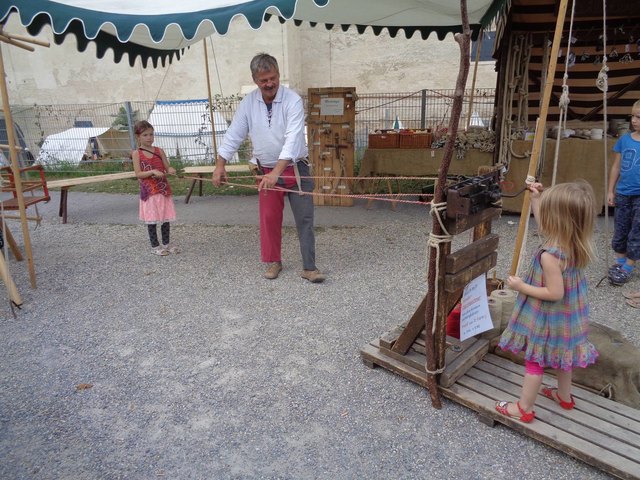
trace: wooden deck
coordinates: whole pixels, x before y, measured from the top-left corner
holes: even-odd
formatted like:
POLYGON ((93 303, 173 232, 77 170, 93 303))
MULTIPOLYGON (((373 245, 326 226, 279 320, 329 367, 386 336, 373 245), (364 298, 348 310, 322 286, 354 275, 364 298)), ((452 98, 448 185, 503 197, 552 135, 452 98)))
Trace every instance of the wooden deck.
MULTIPOLYGON (((493 354, 487 354, 471 367, 465 366, 463 371, 449 372, 449 378, 456 379, 447 387, 439 386, 442 395, 477 412, 481 421, 491 426, 499 422, 614 476, 624 479, 640 480, 640 411, 597 395, 582 388, 574 386, 573 393, 577 406, 571 411, 564 410, 552 400, 539 396, 535 405, 536 419, 529 425, 500 415, 493 409, 497 400, 514 401, 518 398, 523 378, 523 367, 493 354)), ((396 334, 391 332, 361 349, 363 362, 370 366, 381 366, 421 385, 426 386, 425 360, 422 347, 416 343, 404 358, 392 352, 385 347, 386 342, 396 334)), ((468 356, 462 351, 455 360, 459 365, 465 364, 464 358, 478 357, 478 348, 470 348, 468 356)), ((555 386, 555 378, 545 375, 542 382, 546 385, 555 386)))

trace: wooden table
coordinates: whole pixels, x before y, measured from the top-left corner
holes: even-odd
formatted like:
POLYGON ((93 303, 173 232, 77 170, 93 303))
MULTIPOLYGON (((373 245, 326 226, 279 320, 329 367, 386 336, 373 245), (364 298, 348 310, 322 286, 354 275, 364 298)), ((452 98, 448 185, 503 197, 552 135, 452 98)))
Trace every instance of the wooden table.
MULTIPOLYGON (((445 149, 367 149, 361 161, 359 176, 382 176, 386 175, 405 176, 437 176, 445 149)), ((493 165, 493 153, 476 150, 468 150, 463 159, 457 159, 454 154, 449 170, 449 175, 477 175, 479 166, 493 165)))
MULTIPOLYGON (((369 148, 365 152, 361 162, 359 173, 359 177, 381 177, 406 176, 437 177, 445 149, 373 149, 369 148)), ((469 150, 462 159, 453 158, 449 170, 449 175, 467 175, 472 176, 477 175, 479 167, 493 164, 493 153, 476 150, 469 150)), ((359 181, 359 186, 370 193, 378 183, 376 179, 364 180, 359 181), (363 185, 366 180, 367 186, 363 185)), ((392 193, 391 180, 387 179, 386 182, 389 193, 392 193)), ((392 208, 396 206, 392 202, 392 208)))

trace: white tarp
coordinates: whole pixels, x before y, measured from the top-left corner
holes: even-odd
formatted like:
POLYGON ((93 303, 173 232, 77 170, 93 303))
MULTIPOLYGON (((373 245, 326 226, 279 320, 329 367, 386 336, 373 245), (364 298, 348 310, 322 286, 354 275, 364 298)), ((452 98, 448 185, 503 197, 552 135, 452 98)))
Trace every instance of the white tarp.
MULTIPOLYGON (((154 145, 163 149, 168 157, 178 157, 185 163, 214 163, 214 149, 209 106, 207 100, 193 100, 191 101, 160 101, 156 103, 148 118, 148 122, 154 127, 154 145)), ((214 116, 216 147, 220 145, 228 126, 228 122, 220 112, 214 110, 214 116)), ((237 154, 230 163, 237 163, 238 159, 237 154)))
POLYGON ((40 150, 36 163, 41 164, 51 164, 68 163, 76 165, 80 163, 84 158, 92 158, 93 152, 100 149, 97 138, 111 129, 108 127, 76 127, 65 131, 47 136, 40 150))

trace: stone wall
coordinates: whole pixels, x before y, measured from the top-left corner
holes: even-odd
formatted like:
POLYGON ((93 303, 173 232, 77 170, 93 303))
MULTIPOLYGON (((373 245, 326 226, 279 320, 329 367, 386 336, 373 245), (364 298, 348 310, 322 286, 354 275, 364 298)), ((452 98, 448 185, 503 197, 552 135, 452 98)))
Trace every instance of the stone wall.
MULTIPOLYGON (((407 40, 402 32, 395 38, 390 38, 386 32, 377 37, 369 31, 361 35, 354 30, 345 33, 338 29, 327 31, 324 27, 296 26, 292 23, 267 22, 257 31, 250 28, 244 19, 236 19, 226 36, 213 36, 208 42, 210 74, 213 94, 229 95, 244 92, 253 87, 248 65, 251 58, 256 52, 265 51, 277 57, 281 65, 281 81, 302 93, 311 87, 354 86, 361 93, 409 92, 425 89, 454 89, 458 69, 459 49, 451 34, 440 42, 435 35, 423 41, 418 34, 407 40)), ((62 46, 53 44, 51 31, 47 26, 37 38, 52 42, 51 48, 37 47, 35 52, 28 52, 18 48, 2 45, 11 104, 48 104, 118 102, 129 100, 169 100, 207 98, 207 91, 202 42, 186 50, 181 60, 164 67, 144 69, 139 61, 131 68, 127 59, 116 65, 110 52, 104 59, 97 59, 92 44, 84 53, 76 50, 75 38, 69 36, 62 46)), ((493 62, 479 64, 477 88, 492 88, 497 85, 493 62)), ((13 15, 4 29, 11 33, 28 35, 13 15)), ((470 73, 468 86, 472 86, 470 73)))

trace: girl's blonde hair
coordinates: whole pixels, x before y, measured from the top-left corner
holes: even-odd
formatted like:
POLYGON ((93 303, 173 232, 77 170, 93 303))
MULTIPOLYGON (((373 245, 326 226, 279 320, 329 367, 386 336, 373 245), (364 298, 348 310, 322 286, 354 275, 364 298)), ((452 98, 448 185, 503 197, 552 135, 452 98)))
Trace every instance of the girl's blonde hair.
POLYGON ((595 194, 590 184, 583 180, 579 180, 574 182, 558 184, 542 192, 539 211, 539 224, 541 232, 549 242, 561 248, 567 255, 567 262, 579 268, 585 268, 594 257, 594 251, 592 241, 595 217, 597 216, 595 194))

